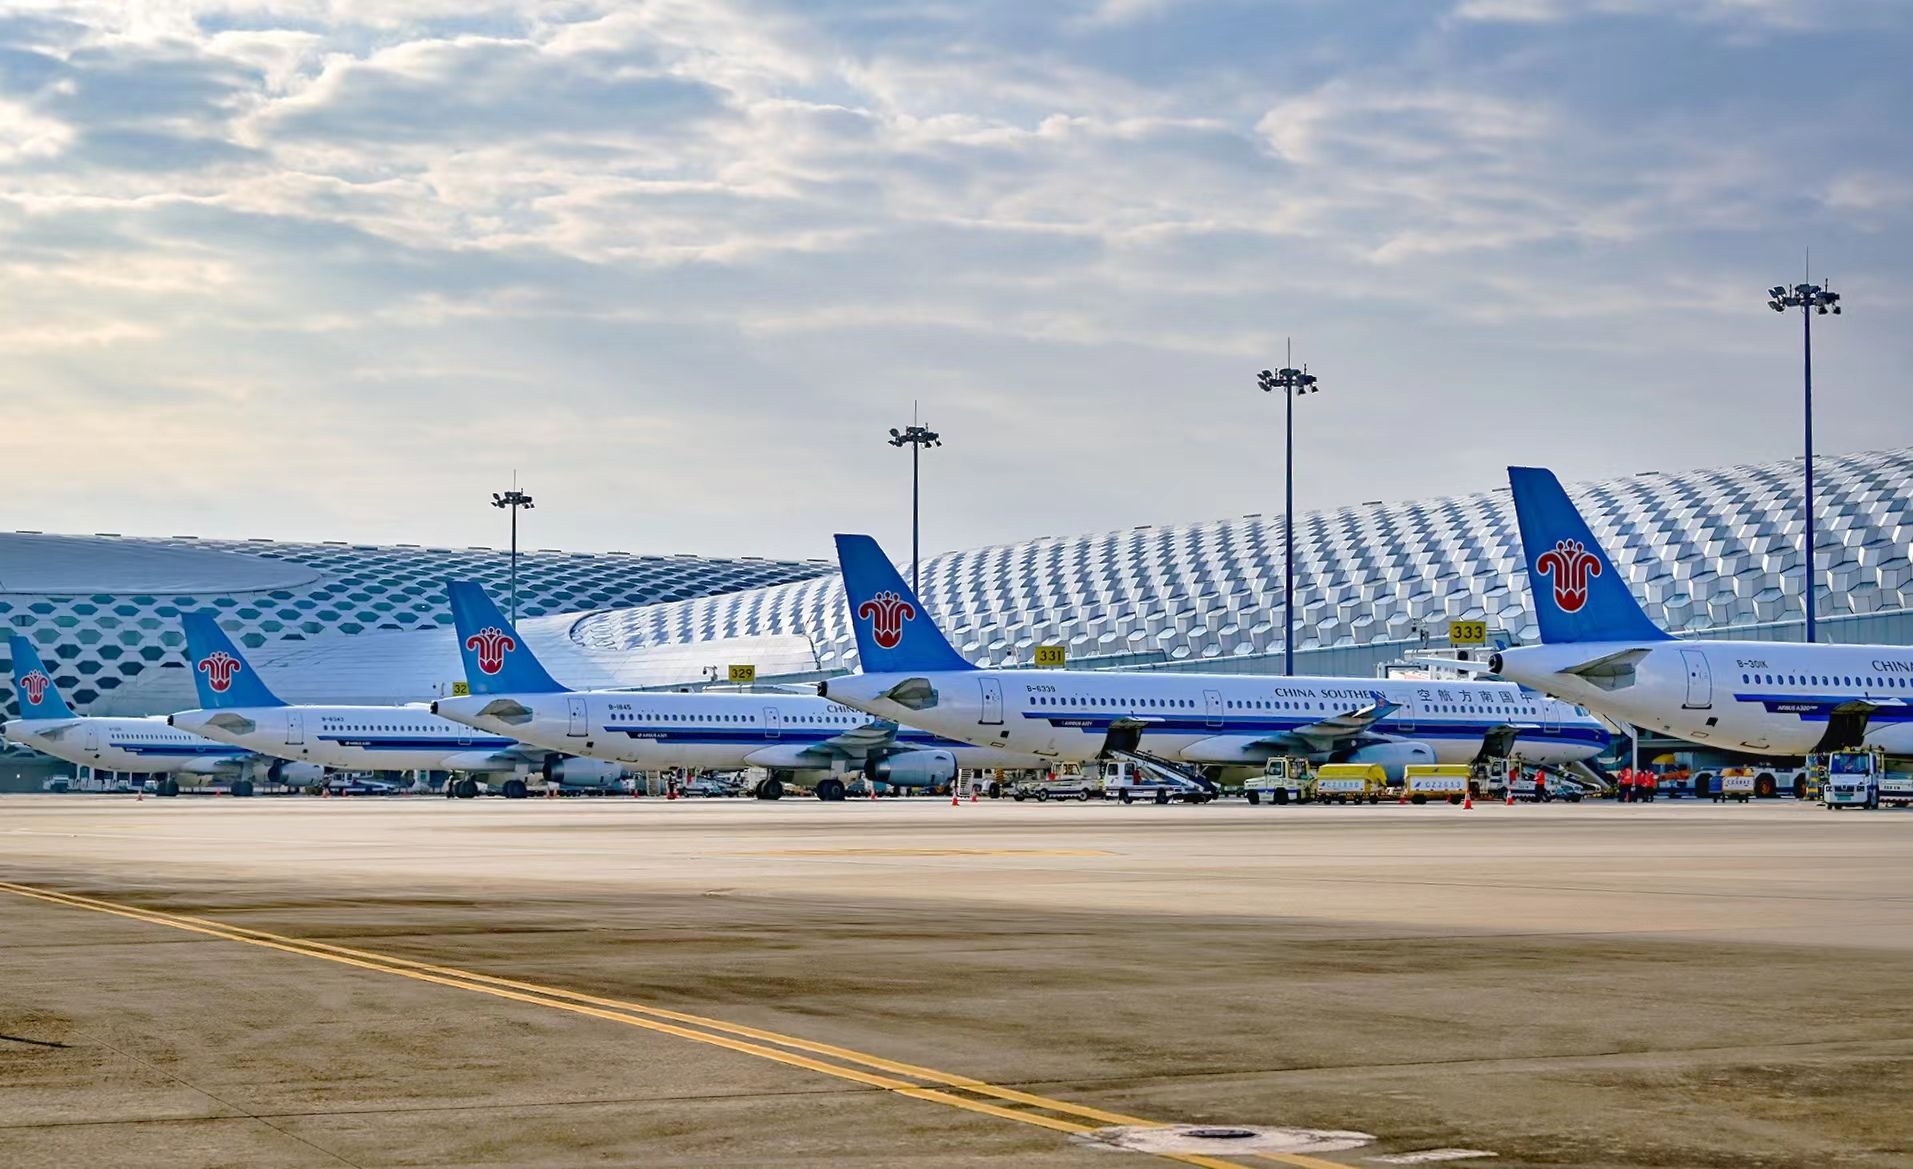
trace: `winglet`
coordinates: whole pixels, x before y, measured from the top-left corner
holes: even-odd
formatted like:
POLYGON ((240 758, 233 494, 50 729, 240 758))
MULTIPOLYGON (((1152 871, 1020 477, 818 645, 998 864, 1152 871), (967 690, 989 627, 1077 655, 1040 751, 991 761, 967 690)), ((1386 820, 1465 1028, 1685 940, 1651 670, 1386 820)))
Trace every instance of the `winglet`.
POLYGON ((17 634, 10 636, 12 677, 21 719, 63 719, 77 717, 74 711, 67 705, 31 641, 17 634))
POLYGON ((1536 617, 1543 643, 1666 641, 1670 636, 1648 619, 1629 589, 1625 578, 1602 551, 1584 520, 1553 473, 1541 468, 1509 467, 1509 475, 1536 617))
POLYGON ((271 692, 217 621, 217 614, 209 610, 183 614, 181 618, 187 642, 188 659, 202 709, 218 709, 285 706, 284 702, 271 692))
POLYGON ((473 694, 530 693, 557 693, 569 690, 552 678, 479 583, 453 580, 447 584, 453 618, 468 685, 473 694))
POLYGON ((868 536, 839 534, 835 537, 852 624, 857 640, 861 670, 866 673, 965 671, 977 668, 954 650, 873 538, 868 536))

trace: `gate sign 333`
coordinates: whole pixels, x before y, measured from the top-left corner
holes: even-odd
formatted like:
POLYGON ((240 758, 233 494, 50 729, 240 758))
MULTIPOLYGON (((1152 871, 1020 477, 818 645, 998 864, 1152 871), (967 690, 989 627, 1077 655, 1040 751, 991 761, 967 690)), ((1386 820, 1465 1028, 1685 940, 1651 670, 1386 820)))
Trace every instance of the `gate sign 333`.
POLYGON ((1480 645, 1486 642, 1487 624, 1483 621, 1451 621, 1449 625, 1449 642, 1455 645, 1480 645))

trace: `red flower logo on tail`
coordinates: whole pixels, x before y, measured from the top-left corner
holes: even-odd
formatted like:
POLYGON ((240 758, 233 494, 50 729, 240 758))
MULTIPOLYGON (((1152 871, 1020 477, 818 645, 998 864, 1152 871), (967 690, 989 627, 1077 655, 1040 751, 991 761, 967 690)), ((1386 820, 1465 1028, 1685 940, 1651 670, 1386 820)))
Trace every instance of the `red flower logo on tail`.
POLYGON ((496 675, 502 668, 504 655, 516 648, 515 640, 497 627, 486 627, 465 640, 465 648, 476 651, 479 668, 485 675, 496 675))
POLYGON ((915 619, 916 613, 914 606, 891 590, 878 593, 857 609, 858 618, 870 620, 873 639, 884 649, 894 649, 902 640, 902 622, 915 619))
POLYGON ((218 650, 198 661, 196 669, 207 675, 209 687, 216 693, 223 693, 228 690, 233 676, 244 668, 239 659, 223 650, 218 650))
POLYGON ((1557 542, 1555 548, 1544 553, 1536 559, 1535 568, 1540 575, 1553 577, 1553 599, 1562 612, 1573 613, 1580 611, 1588 600, 1588 579, 1602 573, 1600 558, 1578 541, 1569 539, 1557 542))
POLYGON ((20 680, 29 705, 39 706, 52 680, 40 670, 36 669, 24 675, 20 680))

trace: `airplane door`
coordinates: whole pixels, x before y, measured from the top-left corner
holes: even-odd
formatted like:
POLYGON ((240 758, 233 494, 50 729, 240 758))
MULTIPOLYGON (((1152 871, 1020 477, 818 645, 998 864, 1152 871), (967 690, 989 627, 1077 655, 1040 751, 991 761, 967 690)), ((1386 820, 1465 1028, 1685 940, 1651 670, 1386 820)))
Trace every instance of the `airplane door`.
POLYGON ((1543 734, 1560 734, 1560 719, 1561 703, 1552 699, 1543 699, 1542 703, 1543 715, 1543 734))
POLYGON ((1207 727, 1218 728, 1223 726, 1223 702, 1220 692, 1215 690, 1204 690, 1207 727))
POLYGON ((981 709, 979 721, 980 725, 1003 725, 1003 700, 1001 682, 1000 678, 988 677, 979 680, 981 695, 981 709))
POLYGON ((765 706, 763 710, 765 737, 769 739, 776 739, 781 737, 781 716, 778 708, 771 706, 765 706))
POLYGON ((1704 652, 1696 650, 1681 650, 1680 654, 1685 665, 1686 679, 1686 696, 1683 709, 1711 709, 1711 672, 1704 652))
POLYGON ((586 699, 582 696, 569 696, 568 701, 568 736, 581 737, 589 734, 586 699))
POLYGON ((304 743, 303 723, 303 713, 296 711, 287 711, 287 718, 285 743, 289 745, 298 745, 304 743))
POLYGON ((97 753, 99 749, 99 735, 96 727, 89 726, 84 730, 83 743, 83 750, 90 752, 97 753))

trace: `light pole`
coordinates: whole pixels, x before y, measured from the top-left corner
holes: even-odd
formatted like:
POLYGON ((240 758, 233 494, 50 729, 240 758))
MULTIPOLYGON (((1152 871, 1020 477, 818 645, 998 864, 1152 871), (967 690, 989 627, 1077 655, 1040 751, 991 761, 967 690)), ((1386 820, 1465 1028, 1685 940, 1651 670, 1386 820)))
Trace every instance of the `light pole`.
POLYGON ((492 507, 510 510, 511 520, 510 572, 510 619, 515 626, 517 620, 516 601, 517 522, 519 509, 530 509, 534 506, 532 497, 515 487, 504 494, 492 493, 492 507))
POLYGON ((919 516, 919 457, 922 448, 940 446, 940 435, 913 421, 911 426, 901 431, 891 428, 888 443, 894 447, 910 446, 912 450, 912 590, 921 604, 922 599, 919 576, 920 539, 919 516))
POLYGON ((1262 370, 1258 377, 1258 383, 1263 392, 1273 392, 1280 387, 1285 395, 1285 475, 1284 550, 1285 568, 1284 605, 1284 676, 1293 676, 1294 633, 1293 599, 1294 585, 1293 498, 1293 402, 1298 396, 1319 392, 1316 377, 1301 369, 1293 368, 1291 341, 1288 350, 1288 365, 1278 371, 1262 370))
POLYGON ((1776 286, 1769 290, 1769 308, 1782 313, 1796 307, 1801 310, 1803 326, 1804 428, 1805 594, 1805 641, 1812 644, 1817 638, 1816 605, 1816 548, 1813 479, 1813 424, 1811 346, 1811 322, 1814 315, 1841 314, 1840 295, 1812 283, 1800 283, 1791 288, 1776 286))

